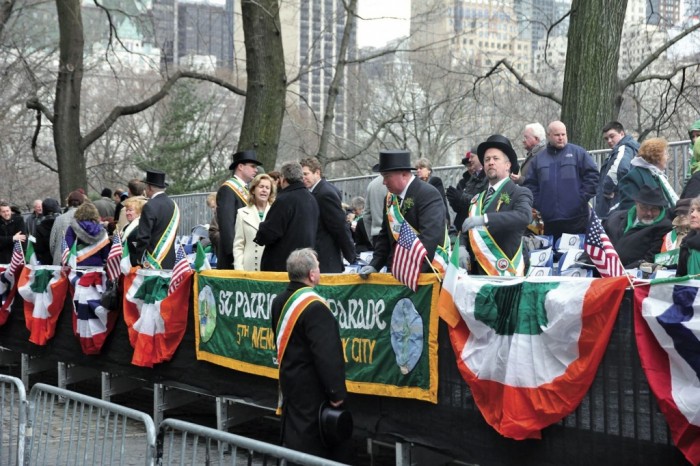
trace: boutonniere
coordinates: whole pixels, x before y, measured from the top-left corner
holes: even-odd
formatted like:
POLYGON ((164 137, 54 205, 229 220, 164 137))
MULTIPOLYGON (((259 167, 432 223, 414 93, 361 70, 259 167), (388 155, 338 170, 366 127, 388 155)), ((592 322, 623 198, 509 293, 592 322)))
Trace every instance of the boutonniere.
POLYGON ((500 195, 498 203, 496 209, 497 212, 503 204, 508 205, 509 205, 511 200, 509 194, 505 193, 504 193, 500 195))
POLYGON ((414 204, 414 200, 410 197, 404 199, 401 208, 402 213, 404 213, 412 208, 414 204))

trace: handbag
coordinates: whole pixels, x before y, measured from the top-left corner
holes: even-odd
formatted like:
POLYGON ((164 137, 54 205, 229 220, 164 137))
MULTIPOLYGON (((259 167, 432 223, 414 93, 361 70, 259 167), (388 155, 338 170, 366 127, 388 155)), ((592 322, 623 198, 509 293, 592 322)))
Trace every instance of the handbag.
POLYGON ((104 308, 110 310, 117 310, 119 306, 120 302, 120 295, 118 287, 118 281, 112 280, 107 280, 105 289, 100 299, 100 305, 104 308))

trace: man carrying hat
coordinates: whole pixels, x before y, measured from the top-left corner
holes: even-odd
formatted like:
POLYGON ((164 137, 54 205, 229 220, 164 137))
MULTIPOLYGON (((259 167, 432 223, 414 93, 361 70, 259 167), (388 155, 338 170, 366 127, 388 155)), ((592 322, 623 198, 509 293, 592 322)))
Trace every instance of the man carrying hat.
POLYGON ((247 186, 256 175, 261 164, 257 159, 255 150, 246 150, 234 153, 232 163, 229 168, 232 172, 232 177, 225 181, 218 190, 216 196, 217 208, 216 213, 219 230, 219 240, 217 261, 217 269, 233 269, 233 241, 235 234, 235 223, 238 209, 248 206, 248 190, 247 186))
POLYGON ((145 194, 149 199, 143 207, 138 226, 134 256, 142 267, 158 269, 172 269, 175 264, 175 241, 180 218, 180 213, 176 203, 163 192, 168 185, 165 181, 165 172, 153 170, 147 170, 144 182, 146 186, 145 194))
POLYGON ((508 138, 496 133, 478 146, 477 153, 482 164, 488 181, 488 188, 472 198, 469 209, 469 215, 462 224, 462 230, 468 237, 468 248, 472 257, 473 273, 492 276, 523 276, 525 271, 522 242, 522 238, 531 220, 533 199, 530 190, 516 184, 510 177, 512 172, 518 173, 517 156, 508 138))
POLYGON ((373 258, 370 265, 361 268, 360 277, 365 278, 386 266, 391 267, 393 255, 401 224, 405 221, 413 228, 427 253, 427 259, 422 267, 422 272, 430 272, 431 268, 429 263, 433 258, 437 246, 442 244, 445 236, 445 205, 439 192, 431 185, 419 179, 411 173, 410 152, 402 150, 380 151, 380 161, 372 170, 380 173, 390 194, 386 199, 381 230, 375 241, 373 258))
POLYGON ((673 227, 666 210, 667 203, 660 187, 652 188, 644 184, 634 199, 635 205, 627 211, 613 212, 608 218, 605 224, 605 229, 625 268, 636 268, 643 262, 654 262, 654 256, 660 252, 664 237, 673 227))
POLYGON ((345 378, 345 364, 338 323, 324 299, 313 290, 320 280, 320 269, 316 252, 310 248, 293 250, 286 260, 286 268, 290 282, 287 288, 271 302, 271 327, 275 333, 281 397, 281 425, 283 446, 325 458, 351 463, 351 443, 340 440, 336 443, 324 442, 323 427, 319 421, 319 411, 326 402, 334 407, 341 407, 347 397, 345 378))

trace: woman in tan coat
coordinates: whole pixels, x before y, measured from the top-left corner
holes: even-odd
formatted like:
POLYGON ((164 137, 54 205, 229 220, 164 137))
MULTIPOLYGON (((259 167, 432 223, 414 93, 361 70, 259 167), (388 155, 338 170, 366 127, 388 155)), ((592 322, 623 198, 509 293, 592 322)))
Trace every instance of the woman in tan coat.
POLYGON ((250 184, 249 191, 248 206, 239 209, 236 217, 234 241, 233 245, 234 269, 248 271, 260 271, 260 263, 264 248, 253 241, 257 233, 259 224, 265 219, 271 204, 274 200, 276 193, 276 186, 272 178, 266 174, 261 174, 256 176, 250 184))

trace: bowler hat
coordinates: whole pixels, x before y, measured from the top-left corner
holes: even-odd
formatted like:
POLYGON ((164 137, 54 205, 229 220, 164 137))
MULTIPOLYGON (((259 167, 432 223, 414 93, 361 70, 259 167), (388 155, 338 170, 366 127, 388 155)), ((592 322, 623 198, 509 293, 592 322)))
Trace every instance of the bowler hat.
POLYGON ((509 139, 501 134, 494 134, 485 141, 478 145, 477 153, 481 164, 484 165, 484 156, 487 149, 492 148, 497 148, 507 155, 511 164, 511 173, 516 174, 519 172, 519 166, 516 154, 509 139))
POLYGON ((645 205, 661 207, 666 207, 667 203, 665 198, 660 187, 653 188, 647 185, 643 185, 636 195, 633 198, 634 201, 645 205))
POLYGON ((379 152, 379 163, 372 168, 374 172, 405 171, 409 171, 413 170, 410 159, 410 152, 405 150, 385 150, 379 152))
POLYGON ((161 171, 151 170, 146 170, 146 179, 141 181, 147 184, 160 188, 165 188, 169 185, 165 181, 165 173, 161 171))
POLYGON ((241 151, 234 154, 232 164, 229 166, 229 170, 235 170, 236 166, 241 163, 254 163, 259 166, 263 164, 257 159, 256 152, 253 150, 244 150, 246 151, 241 151))
POLYGON ((336 445, 351 437, 354 426, 352 415, 349 411, 342 408, 335 408, 329 405, 328 402, 324 402, 319 409, 319 427, 321 439, 324 446, 329 447, 336 445))
POLYGON ((689 212, 690 208, 691 198, 686 198, 682 199, 679 199, 676 203, 674 209, 675 216, 676 215, 687 215, 689 212))

